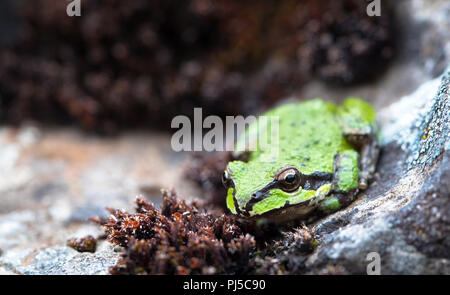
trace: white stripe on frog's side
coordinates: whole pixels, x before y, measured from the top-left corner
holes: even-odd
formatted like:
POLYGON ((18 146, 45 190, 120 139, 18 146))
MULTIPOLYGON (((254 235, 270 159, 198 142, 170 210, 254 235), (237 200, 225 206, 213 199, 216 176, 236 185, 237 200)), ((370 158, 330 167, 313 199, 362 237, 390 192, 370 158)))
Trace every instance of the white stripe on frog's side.
POLYGON ((320 187, 320 188, 316 190, 316 193, 314 197, 310 201, 309 206, 314 207, 319 206, 319 205, 326 197, 330 191, 331 189, 331 184, 325 184, 320 187))
POLYGON ((331 183, 328 183, 321 186, 317 189, 315 195, 310 199, 305 200, 297 203, 291 203, 290 204, 288 200, 283 207, 275 208, 269 211, 267 211, 261 214, 253 210, 249 212, 251 217, 259 217, 263 216, 272 215, 276 212, 276 215, 282 215, 289 211, 298 210, 306 212, 318 207, 321 203, 328 195, 331 190, 331 183), (302 209, 295 209, 292 207, 305 207, 302 209))

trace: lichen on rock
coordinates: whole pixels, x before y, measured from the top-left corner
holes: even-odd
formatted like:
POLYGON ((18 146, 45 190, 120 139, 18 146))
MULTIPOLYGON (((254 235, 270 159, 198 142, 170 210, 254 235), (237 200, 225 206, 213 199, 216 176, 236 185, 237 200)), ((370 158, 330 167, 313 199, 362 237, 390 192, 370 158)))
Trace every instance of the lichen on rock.
POLYGON ((387 108, 381 114, 381 119, 385 122, 383 128, 383 140, 385 145, 394 142, 401 147, 407 158, 408 169, 419 166, 424 169, 426 165, 431 166, 439 155, 445 150, 449 149, 450 120, 449 105, 449 91, 450 65, 441 76, 424 84, 416 91, 410 95, 404 97, 387 108))

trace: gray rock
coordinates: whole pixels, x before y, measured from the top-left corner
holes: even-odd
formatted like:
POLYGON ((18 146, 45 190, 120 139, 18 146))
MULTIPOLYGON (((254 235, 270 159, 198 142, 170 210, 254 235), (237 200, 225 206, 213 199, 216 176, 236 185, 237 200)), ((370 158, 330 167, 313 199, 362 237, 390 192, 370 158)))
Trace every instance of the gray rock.
POLYGON ((112 266, 117 262, 118 254, 112 251, 112 246, 107 243, 103 243, 95 253, 80 253, 68 247, 50 247, 36 253, 31 263, 26 266, 18 266, 15 271, 22 274, 33 275, 59 275, 63 274, 68 275, 78 275, 76 274, 91 275, 108 274, 108 268, 112 266))

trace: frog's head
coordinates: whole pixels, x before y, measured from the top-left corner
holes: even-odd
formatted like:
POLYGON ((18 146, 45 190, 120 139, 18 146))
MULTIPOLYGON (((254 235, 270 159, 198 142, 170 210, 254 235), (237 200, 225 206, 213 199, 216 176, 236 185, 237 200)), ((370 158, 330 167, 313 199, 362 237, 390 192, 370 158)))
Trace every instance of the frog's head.
POLYGON ((223 174, 222 180, 224 185, 227 189, 227 206, 232 213, 244 217, 257 217, 269 211, 283 207, 288 199, 292 196, 301 192, 302 179, 301 174, 297 168, 293 166, 284 166, 279 168, 265 163, 252 162, 232 161, 228 165, 223 174))

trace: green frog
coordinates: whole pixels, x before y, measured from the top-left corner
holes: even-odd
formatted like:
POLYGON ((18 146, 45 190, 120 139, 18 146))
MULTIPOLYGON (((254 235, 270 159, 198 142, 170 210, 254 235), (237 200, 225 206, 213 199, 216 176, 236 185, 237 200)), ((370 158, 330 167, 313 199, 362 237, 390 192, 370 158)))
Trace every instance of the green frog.
POLYGON ((278 118, 277 153, 270 149, 264 149, 259 146, 251 150, 242 149, 252 132, 260 136, 270 132, 269 128, 256 128, 262 116, 249 126, 237 142, 233 160, 229 162, 222 178, 223 183, 227 189, 226 203, 229 210, 242 218, 261 219, 277 223, 300 219, 305 219, 315 214, 328 214, 346 206, 354 200, 358 191, 365 189, 374 173, 379 152, 379 141, 375 110, 370 104, 358 98, 349 97, 340 106, 318 98, 302 102, 286 104, 275 108, 262 115, 267 118, 278 118))

